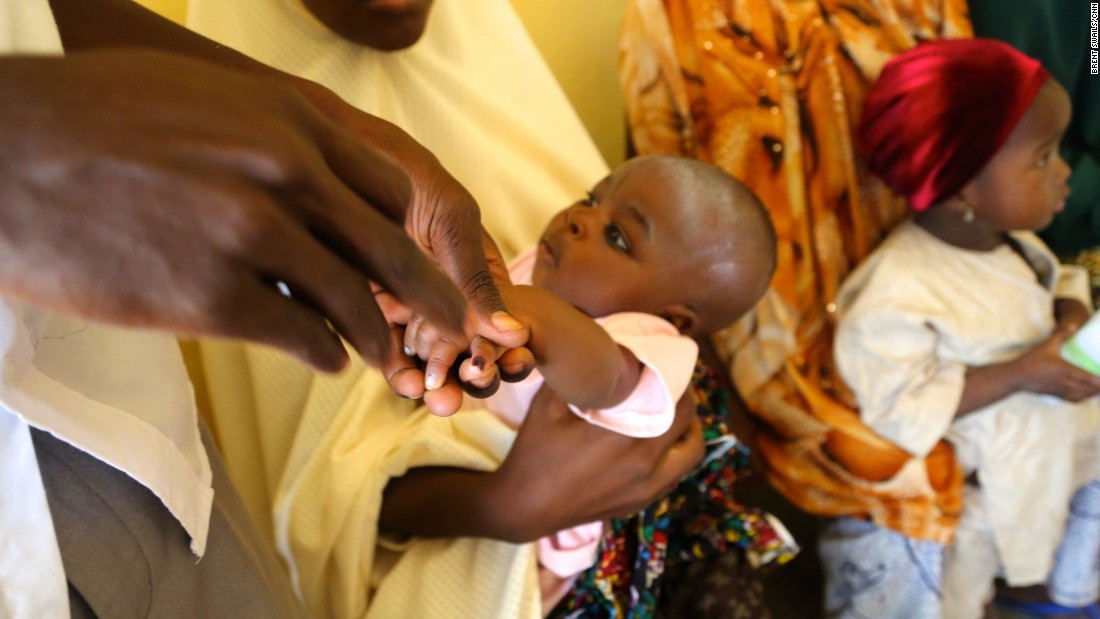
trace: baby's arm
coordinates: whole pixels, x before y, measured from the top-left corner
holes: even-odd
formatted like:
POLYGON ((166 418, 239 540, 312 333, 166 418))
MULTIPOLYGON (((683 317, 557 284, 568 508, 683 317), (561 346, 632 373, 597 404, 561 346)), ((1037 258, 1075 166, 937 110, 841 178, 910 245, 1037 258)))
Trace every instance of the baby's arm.
POLYGON ((531 286, 514 286, 502 289, 503 297, 513 316, 531 328, 528 346, 534 356, 536 365, 550 388, 566 401, 582 409, 596 409, 609 408, 625 400, 635 388, 641 376, 642 364, 630 350, 618 344, 596 321, 545 289, 531 286))
MULTIPOLYGON (((502 297, 512 315, 530 329, 531 335, 527 345, 547 384, 565 400, 583 409, 609 408, 625 400, 635 388, 641 375, 642 365, 630 350, 620 345, 594 320, 547 290, 531 286, 501 286, 502 297)), ((459 351, 445 340, 435 337, 433 328, 415 316, 410 319, 405 335, 405 348, 411 354, 430 361, 445 353, 453 361, 459 351)), ((464 384, 478 388, 497 380, 497 371, 509 372, 507 359, 497 360, 491 349, 481 354, 481 365, 470 367, 478 356, 474 350, 470 351, 473 356, 463 362, 458 374, 464 384)), ((426 385, 425 401, 435 414, 443 414, 431 402, 433 380, 429 374, 426 385)))

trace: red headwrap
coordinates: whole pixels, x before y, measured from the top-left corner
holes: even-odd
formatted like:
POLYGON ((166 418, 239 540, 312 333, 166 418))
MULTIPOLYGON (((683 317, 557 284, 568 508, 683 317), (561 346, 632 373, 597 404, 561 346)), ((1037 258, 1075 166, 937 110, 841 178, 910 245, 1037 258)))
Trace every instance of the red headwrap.
POLYGON ((923 43, 890 59, 867 94, 857 133, 858 144, 868 158, 868 168, 895 192, 907 198, 912 208, 921 211, 955 194, 980 171, 1002 145, 1050 75, 1040 63, 1000 41, 988 39, 951 39, 923 43))

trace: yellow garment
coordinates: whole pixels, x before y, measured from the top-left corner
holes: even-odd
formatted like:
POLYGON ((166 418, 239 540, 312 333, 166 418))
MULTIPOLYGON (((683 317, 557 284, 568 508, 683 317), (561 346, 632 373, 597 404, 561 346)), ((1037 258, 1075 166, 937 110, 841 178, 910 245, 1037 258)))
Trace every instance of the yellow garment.
POLYGON ((713 162, 747 183, 765 203, 777 228, 779 264, 770 292, 751 315, 716 338, 740 393, 766 428, 757 447, 767 464, 770 481, 803 510, 826 515, 863 515, 914 537, 947 541, 961 508, 961 475, 945 442, 923 461, 915 460, 861 424, 851 396, 832 369, 833 301, 844 277, 907 212, 904 204, 868 175, 850 139, 866 90, 888 58, 923 39, 971 35, 963 0, 781 2, 777 0, 632 0, 628 5, 621 41, 621 74, 633 140, 638 153, 676 153, 713 162))
MULTIPOLYGON (((537 583, 524 580, 534 567, 525 550, 489 542, 456 542, 429 559, 434 543, 416 544, 409 563, 399 563, 373 600, 368 596, 377 506, 370 507, 382 455, 406 437, 388 425, 412 407, 392 394, 379 374, 357 360, 339 376, 318 376, 281 353, 264 348, 223 342, 201 341, 201 369, 208 386, 211 419, 230 474, 259 525, 276 541, 308 606, 318 617, 393 617, 462 616, 455 608, 476 608, 472 616, 520 616, 538 596, 537 583), (439 569, 410 598, 441 606, 399 612, 406 575, 421 569, 439 569), (448 570, 464 579, 461 592, 435 586, 448 570), (486 574, 485 589, 474 587, 473 574, 486 574), (364 404, 357 411, 348 404, 351 398, 364 404)), ((283 70, 324 84, 355 106, 397 124, 430 149, 479 202, 483 223, 499 242, 507 260, 535 241, 552 214, 579 198, 608 169, 507 0, 435 0, 424 38, 408 50, 387 54, 355 45, 329 32, 296 0, 189 0, 188 25, 203 34, 283 70)), ((426 417, 422 425, 448 427, 456 422, 426 417)))
POLYGON ((448 619, 457 616, 515 618, 540 616, 533 546, 478 539, 419 540, 402 546, 379 543, 377 525, 383 491, 390 478, 400 476, 413 466, 446 465, 475 470, 495 470, 509 449, 516 433, 493 415, 484 411, 469 411, 447 418, 435 418, 414 402, 397 399, 380 386, 375 374, 367 371, 345 391, 338 406, 308 407, 304 417, 320 425, 294 446, 287 467, 287 478, 295 481, 281 488, 273 513, 281 552, 292 559, 292 576, 315 616, 379 618, 407 617, 448 619))

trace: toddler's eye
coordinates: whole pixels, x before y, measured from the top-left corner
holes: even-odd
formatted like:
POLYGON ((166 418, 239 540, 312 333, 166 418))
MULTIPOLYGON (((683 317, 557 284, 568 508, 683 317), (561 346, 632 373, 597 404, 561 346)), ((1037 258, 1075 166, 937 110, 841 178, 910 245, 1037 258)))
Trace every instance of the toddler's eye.
POLYGON ((1050 161, 1053 151, 1046 151, 1036 162, 1036 167, 1046 167, 1050 161))
POLYGON ((598 202, 594 194, 590 191, 586 193, 586 196, 579 203, 585 206, 592 207, 596 206, 598 202))
POLYGON ((605 228, 605 237, 610 245, 617 250, 628 254, 632 251, 629 241, 619 228, 613 225, 610 225, 605 228))

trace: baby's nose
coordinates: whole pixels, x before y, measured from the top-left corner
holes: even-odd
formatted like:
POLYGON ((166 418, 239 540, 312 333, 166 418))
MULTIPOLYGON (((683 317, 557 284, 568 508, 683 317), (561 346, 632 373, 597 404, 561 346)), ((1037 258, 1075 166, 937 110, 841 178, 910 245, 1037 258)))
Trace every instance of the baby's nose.
POLYGON ((588 224, 587 218, 583 210, 569 210, 566 215, 566 223, 570 234, 575 237, 584 237, 588 224))

